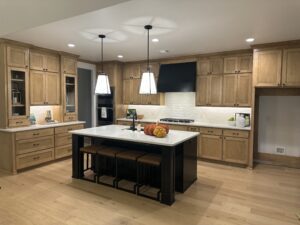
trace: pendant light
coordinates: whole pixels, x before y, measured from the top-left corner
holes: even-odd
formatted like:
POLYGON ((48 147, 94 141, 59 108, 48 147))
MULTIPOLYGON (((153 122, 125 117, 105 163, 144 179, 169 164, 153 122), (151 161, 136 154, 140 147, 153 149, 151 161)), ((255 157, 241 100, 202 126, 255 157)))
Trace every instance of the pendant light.
POLYGON ((152 26, 151 25, 147 25, 144 27, 147 31, 147 71, 145 72, 143 72, 140 86, 139 93, 140 94, 157 94, 156 84, 153 72, 151 72, 149 62, 149 32, 152 28, 152 26))
POLYGON ((101 34, 100 36, 99 34, 99 38, 101 38, 101 71, 98 75, 97 77, 97 81, 95 91, 96 94, 104 94, 108 95, 111 94, 110 86, 108 76, 105 72, 104 74, 103 65, 103 40, 106 36, 101 34))

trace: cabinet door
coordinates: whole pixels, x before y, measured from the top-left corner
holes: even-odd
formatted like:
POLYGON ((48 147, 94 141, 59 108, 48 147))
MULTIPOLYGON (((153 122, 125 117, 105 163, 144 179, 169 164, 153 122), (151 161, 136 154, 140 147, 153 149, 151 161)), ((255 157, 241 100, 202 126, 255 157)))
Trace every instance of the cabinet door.
POLYGON ((243 138, 225 137, 224 136, 223 147, 223 160, 229 162, 245 164, 247 164, 248 160, 248 139, 243 138))
POLYGON ((43 71, 45 67, 45 64, 44 55, 38 52, 35 52, 31 51, 30 54, 30 69, 35 70, 43 71))
POLYGON ((196 94, 196 105, 200 106, 207 105, 208 103, 208 92, 209 80, 209 76, 197 76, 196 94))
POLYGON ((131 83, 132 94, 132 98, 133 104, 141 104, 141 96, 143 96, 139 94, 139 90, 141 79, 131 79, 132 85, 131 83))
POLYGON ((251 78, 252 78, 251 74, 247 73, 249 74, 241 74, 237 75, 237 87, 236 98, 236 102, 237 106, 251 106, 251 78))
POLYGON ((127 104, 132 104, 132 94, 131 83, 131 79, 125 79, 127 80, 123 80, 123 104, 129 105, 127 104))
POLYGON ((209 99, 208 101, 209 105, 220 106, 222 103, 222 90, 223 76, 217 75, 212 75, 211 77, 210 75, 209 88, 209 99))
POLYGON ((197 63, 197 75, 209 75, 211 71, 210 62, 208 59, 200 59, 197 63))
POLYGON ((124 69, 124 79, 136 78, 140 78, 141 77, 140 64, 134 63, 135 64, 131 63, 128 63, 130 64, 125 64, 124 69))
POLYGON ((44 72, 31 70, 30 73, 30 104, 33 105, 44 105, 45 103, 45 76, 44 72))
POLYGON ((253 62, 253 57, 250 55, 243 55, 245 56, 240 56, 238 59, 238 73, 250 73, 252 72, 253 62))
POLYGON ((77 76, 75 75, 64 75, 64 81, 63 88, 64 86, 63 99, 64 117, 64 121, 70 121, 77 120, 78 104, 78 85, 77 76))
POLYGON ((300 50, 299 48, 297 49, 290 49, 284 50, 283 61, 282 81, 283 85, 290 86, 300 86, 300 50))
POLYGON ((47 73, 45 77, 45 96, 46 100, 45 104, 54 105, 59 105, 60 103, 60 78, 58 73, 47 73))
POLYGON ((108 75, 109 81, 110 86, 115 86, 114 78, 115 74, 115 65, 112 63, 105 63, 103 67, 104 67, 103 69, 106 74, 108 75))
POLYGON ((224 73, 226 74, 230 74, 237 73, 238 71, 238 67, 237 69, 238 63, 238 57, 225 57, 224 60, 224 73))
MULTIPOLYGON (((45 55, 46 67, 45 67, 48 72, 52 72, 57 73, 59 72, 59 57, 55 55, 53 55, 47 54, 49 55, 45 55)), ((76 69, 77 71, 77 68, 76 69)))
POLYGON ((267 50, 263 51, 258 51, 254 53, 254 82, 255 86, 280 86, 281 84, 281 69, 282 51, 280 50, 267 50))
POLYGON ((200 135, 200 157, 205 158, 219 160, 223 159, 222 158, 222 136, 208 135, 200 135))
POLYGON ((215 57, 217 58, 211 58, 210 61, 210 70, 211 74, 215 75, 218 74, 223 74, 223 58, 215 57))
POLYGON ((63 57, 63 72, 66 74, 75 74, 76 76, 77 72, 77 60, 73 58, 63 57))
POLYGON ((8 66, 13 67, 28 68, 29 62, 29 50, 26 48, 15 46, 7 46, 7 62, 8 66))
POLYGON ((237 75, 233 74, 229 75, 224 75, 223 86, 223 105, 228 106, 235 106, 236 102, 237 80, 237 75))

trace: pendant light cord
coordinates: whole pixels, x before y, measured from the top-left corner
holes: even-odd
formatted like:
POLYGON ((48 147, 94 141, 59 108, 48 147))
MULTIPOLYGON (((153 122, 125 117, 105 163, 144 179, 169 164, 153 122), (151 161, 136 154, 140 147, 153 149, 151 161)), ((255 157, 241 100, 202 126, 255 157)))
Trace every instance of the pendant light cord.
POLYGON ((147 69, 150 74, 150 66, 149 63, 150 65, 149 60, 149 44, 150 40, 149 35, 149 29, 147 29, 148 34, 147 43, 147 69))
POLYGON ((103 57, 103 36, 101 39, 101 69, 102 71, 100 72, 104 73, 103 57))

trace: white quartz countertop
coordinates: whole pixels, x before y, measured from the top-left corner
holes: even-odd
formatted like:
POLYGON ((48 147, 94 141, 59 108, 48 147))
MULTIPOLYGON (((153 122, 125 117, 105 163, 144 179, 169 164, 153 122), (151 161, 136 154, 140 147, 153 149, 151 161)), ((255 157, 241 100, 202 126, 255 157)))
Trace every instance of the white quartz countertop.
POLYGON ((94 137, 104 138, 118 140, 134 142, 150 144, 156 145, 167 146, 175 146, 199 135, 199 132, 181 131, 171 130, 167 136, 163 138, 158 138, 153 136, 145 135, 143 131, 135 131, 127 130, 128 126, 118 125, 109 125, 105 126, 91 128, 78 130, 74 131, 70 131, 70 133, 80 135, 94 137))
MULTIPOLYGON (((214 128, 228 129, 241 130, 245 130, 250 131, 251 129, 251 127, 241 127, 231 126, 227 124, 220 124, 208 122, 199 122, 197 121, 189 123, 185 123, 169 122, 162 121, 151 119, 137 119, 136 122, 152 123, 156 123, 157 121, 162 124, 178 125, 189 126, 209 127, 214 128)), ((132 119, 123 118, 119 118, 118 121, 132 121, 132 119)))
POLYGON ((27 127, 10 128, 4 129, 0 129, 0 132, 19 132, 33 130, 37 129, 52 128, 71 125, 85 124, 85 122, 83 121, 73 121, 71 122, 62 122, 50 124, 40 125, 41 124, 26 126, 27 127))

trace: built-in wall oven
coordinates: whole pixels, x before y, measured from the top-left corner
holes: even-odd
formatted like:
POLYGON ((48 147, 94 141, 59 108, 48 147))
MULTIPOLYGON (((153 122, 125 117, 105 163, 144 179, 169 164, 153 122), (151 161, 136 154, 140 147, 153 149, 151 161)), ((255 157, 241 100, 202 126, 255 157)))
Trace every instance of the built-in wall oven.
POLYGON ((113 124, 114 120, 114 90, 115 89, 111 88, 111 94, 109 95, 97 95, 97 126, 101 126, 106 125, 113 124))

